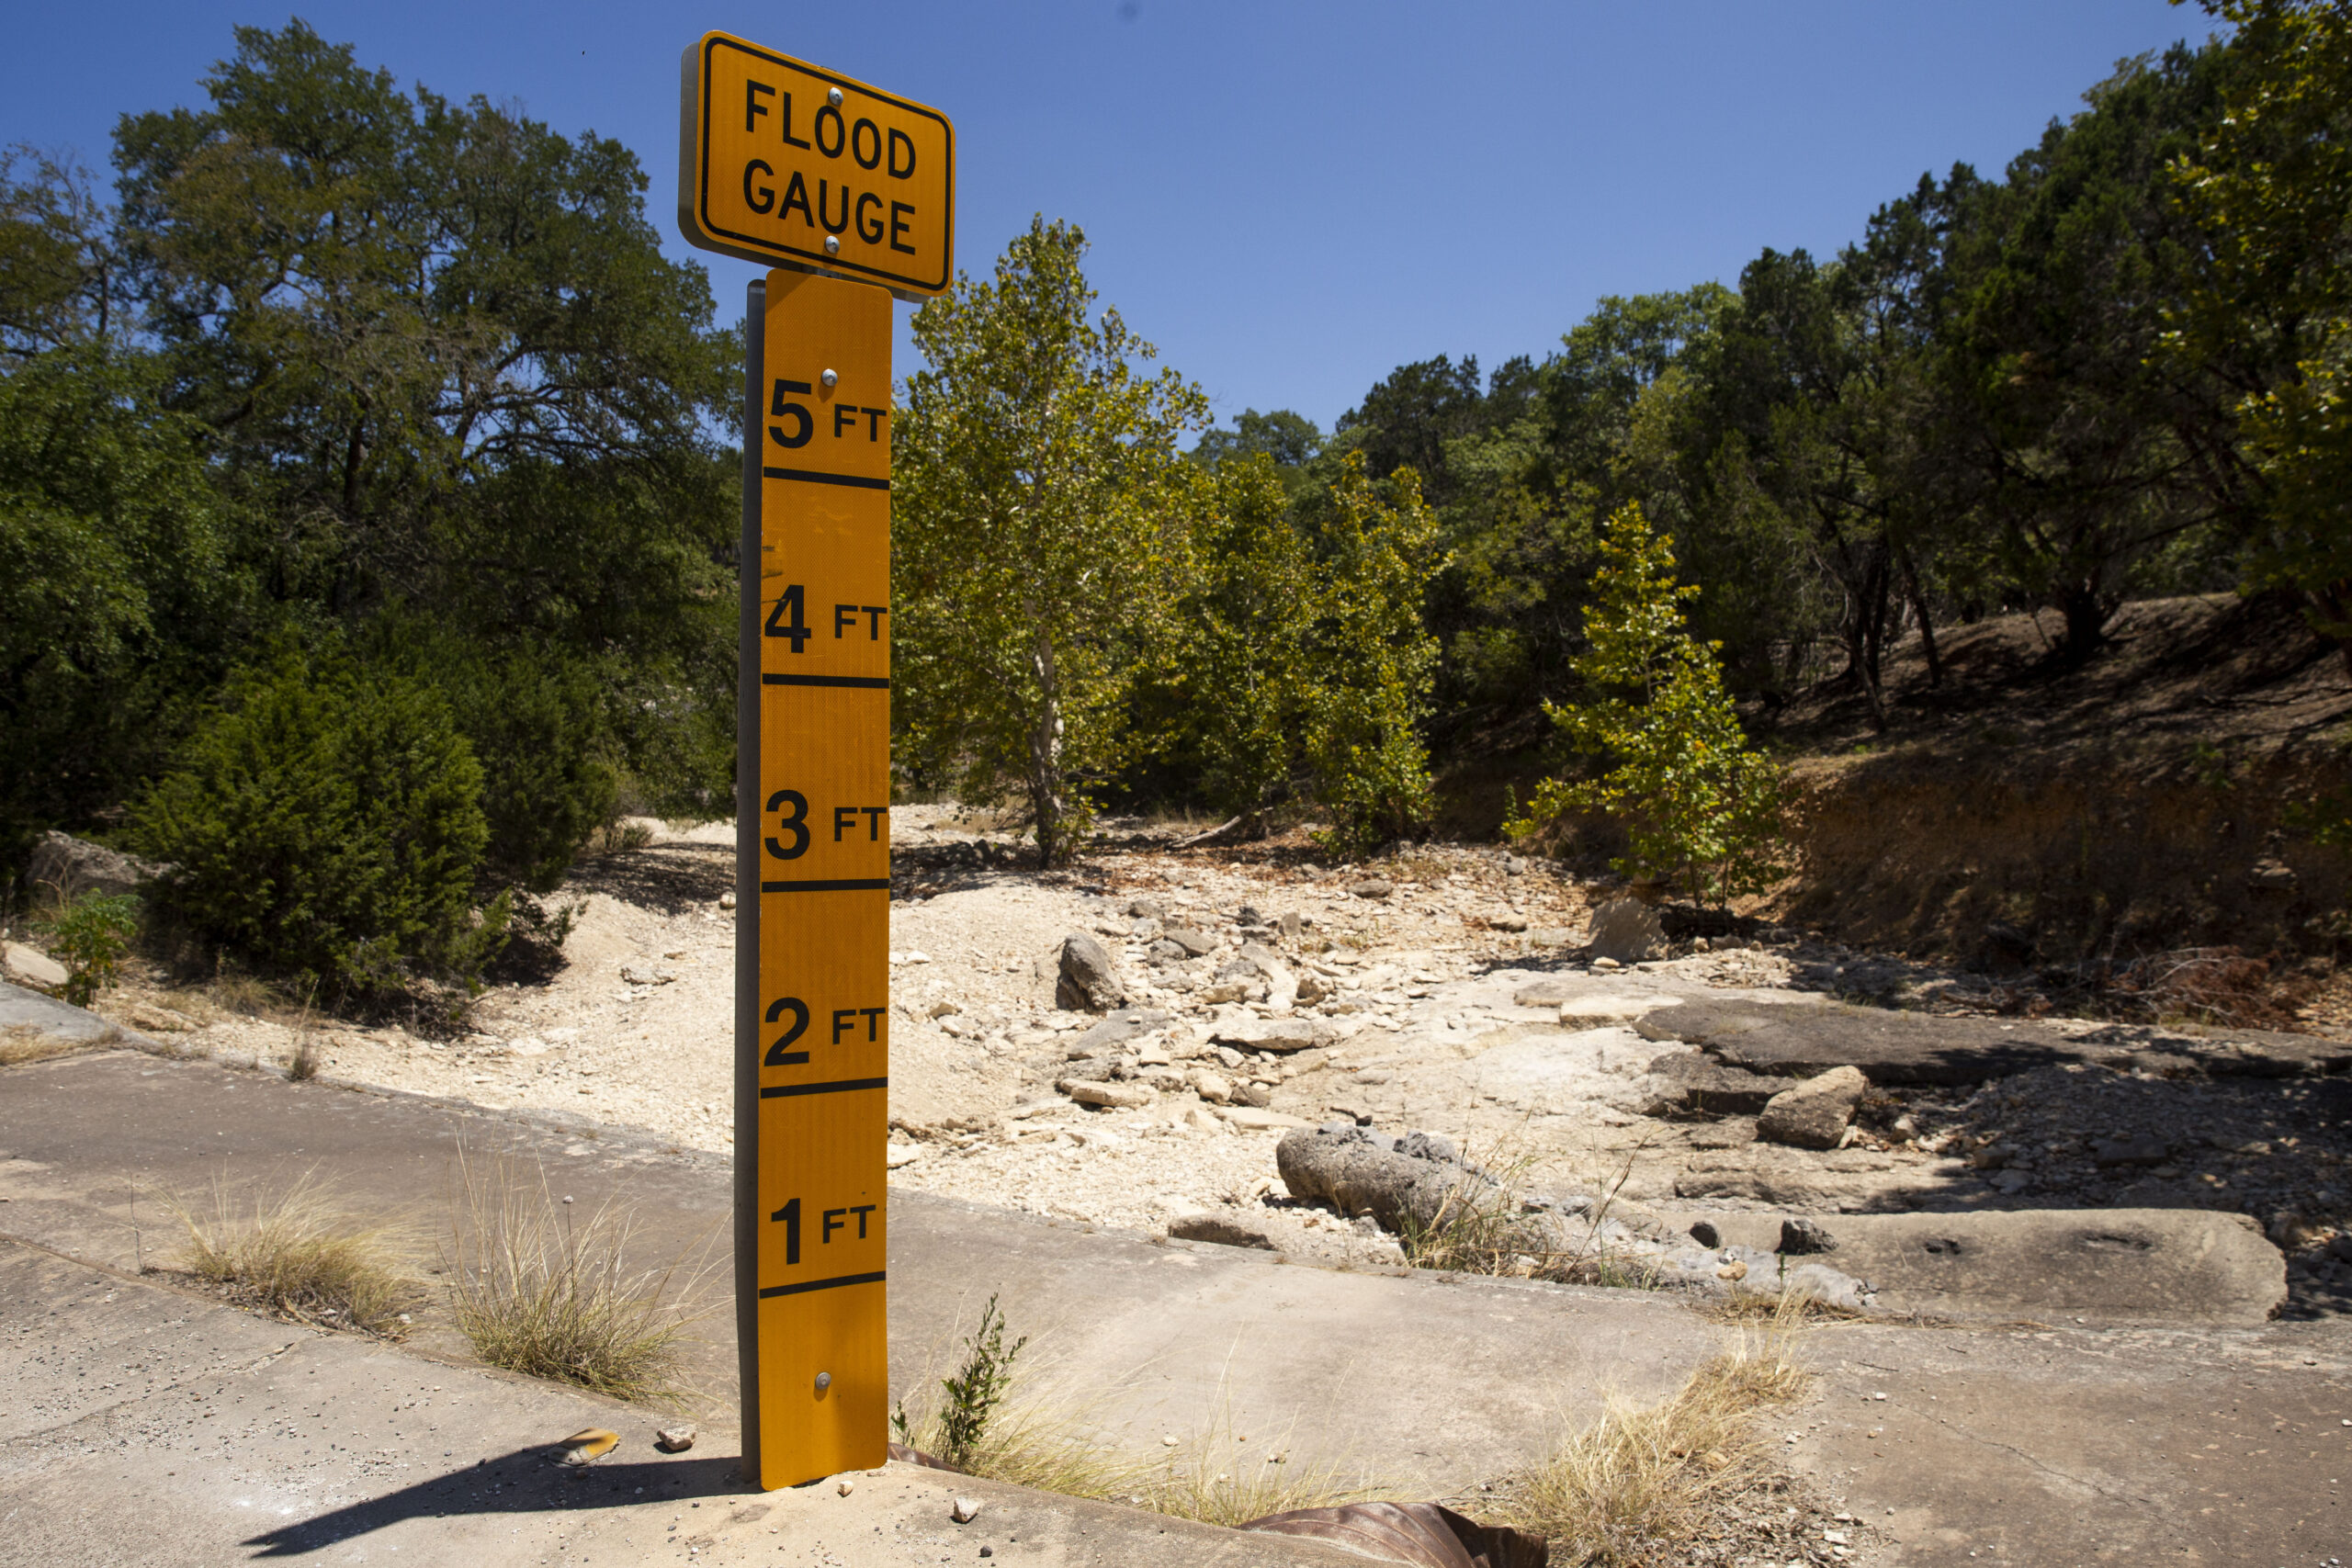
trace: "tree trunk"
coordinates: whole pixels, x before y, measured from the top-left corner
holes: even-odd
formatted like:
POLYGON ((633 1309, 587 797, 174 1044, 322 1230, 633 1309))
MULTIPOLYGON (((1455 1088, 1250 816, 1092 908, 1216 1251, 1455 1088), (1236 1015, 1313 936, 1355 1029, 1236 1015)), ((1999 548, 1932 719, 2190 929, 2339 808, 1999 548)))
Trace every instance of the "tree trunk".
POLYGON ((1915 569, 1906 558, 1904 568, 1905 596, 1919 626, 1929 687, 1939 687, 1942 683, 1942 665, 1928 603, 1915 569))
POLYGON ((1860 582, 1849 591, 1849 661, 1858 685, 1865 697, 1873 732, 1885 733, 1888 723, 1881 681, 1883 634, 1888 598, 1888 574, 1883 551, 1873 551, 1873 558, 1862 574, 1860 582))
POLYGON ((2064 629, 2058 654, 2067 664, 2078 664, 2088 659, 2104 641, 2104 628, 2111 614, 2110 608, 2094 588, 2082 584, 2067 584, 2057 592, 2054 605, 2064 618, 2064 629))
POLYGON ((2323 643, 2335 649, 2348 675, 2352 675, 2352 636, 2347 636, 2347 626, 2352 626, 2352 580, 2338 580, 2307 592, 2304 612, 2306 621, 2323 643))
POLYGON ((1038 682, 1040 699, 1028 739, 1028 789, 1042 870, 1058 865, 1069 852, 1064 832, 1068 806, 1064 798, 1061 754, 1064 728, 1060 713, 1054 651, 1049 638, 1041 631, 1033 644, 1033 671, 1038 682))

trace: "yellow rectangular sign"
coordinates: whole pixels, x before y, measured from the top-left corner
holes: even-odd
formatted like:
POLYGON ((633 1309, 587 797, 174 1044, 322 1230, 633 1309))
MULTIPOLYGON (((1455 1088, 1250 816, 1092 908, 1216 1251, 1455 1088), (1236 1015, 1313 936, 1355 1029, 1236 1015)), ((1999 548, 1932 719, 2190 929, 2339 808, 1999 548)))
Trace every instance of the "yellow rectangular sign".
POLYGON ((686 51, 683 64, 679 216, 684 237, 699 247, 777 266, 824 272, 873 283, 914 299, 945 291, 953 279, 954 138, 952 124, 937 111, 720 32, 710 32, 686 51))
POLYGON ((879 288, 783 270, 767 276, 747 422, 756 413, 757 595, 749 629, 756 637, 756 735, 743 739, 756 764, 756 1032, 738 1048, 757 1055, 745 1079, 758 1085, 749 1157, 753 1170, 752 1354, 747 1362, 747 1442, 759 1485, 774 1488, 885 1462, 888 1437, 886 1313, 889 858, 889 504, 891 298, 879 288))

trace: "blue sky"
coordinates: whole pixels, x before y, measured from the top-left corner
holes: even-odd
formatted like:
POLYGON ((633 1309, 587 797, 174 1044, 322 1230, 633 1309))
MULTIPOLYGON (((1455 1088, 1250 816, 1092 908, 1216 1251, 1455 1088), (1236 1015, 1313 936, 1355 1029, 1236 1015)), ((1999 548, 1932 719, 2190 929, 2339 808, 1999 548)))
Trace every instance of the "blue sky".
MULTIPOLYGON (((957 123, 961 265, 980 272, 1034 212, 1077 220, 1093 243, 1089 273, 1106 299, 1230 416, 1247 406, 1297 409, 1326 427, 1395 365, 1443 353, 1540 356, 1601 297, 1730 280, 1762 246, 1829 251, 1856 237, 1874 206, 1959 160, 1995 171, 2124 57, 2210 30, 2203 12, 2152 0, 1975 0, 1939 6, 1898 0, 1513 5, 1074 0, 1055 4, 574 4, 311 3, 296 13, 198 0, 105 6, 0 0, 0 141, 75 150, 100 170, 119 112, 202 102, 199 79, 243 21, 277 26, 293 13, 410 85, 507 101, 568 132, 592 128, 635 148, 652 179, 648 204, 676 255, 674 197, 678 56, 703 29, 723 28, 940 107, 957 123)), ((738 315, 750 264, 707 256, 723 316, 738 315)))

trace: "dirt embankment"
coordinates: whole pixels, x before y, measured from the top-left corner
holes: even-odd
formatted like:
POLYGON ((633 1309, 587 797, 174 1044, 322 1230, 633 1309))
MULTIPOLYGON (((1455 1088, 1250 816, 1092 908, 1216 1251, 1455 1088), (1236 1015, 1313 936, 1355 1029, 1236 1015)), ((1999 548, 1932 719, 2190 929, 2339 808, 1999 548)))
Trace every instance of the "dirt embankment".
MULTIPOLYGON (((1884 675, 1889 723, 1879 731, 1851 684, 1830 683, 1754 724, 1759 739, 1789 761, 1798 784, 1795 877, 1756 910, 1844 942, 2008 973, 2222 948, 2267 963, 2272 986, 2292 974, 2312 982, 2352 953, 2352 852, 2324 841, 2323 825, 2352 818, 2352 677, 2305 629, 2290 605, 2217 595, 2135 603, 2118 613, 2108 647, 2077 666, 2056 659, 2047 626, 2021 614, 1939 631, 1941 679, 1932 682, 1916 634, 1891 652, 1884 675)), ((1523 800, 1549 760, 1534 748, 1459 768, 1444 781, 1447 830, 1471 839, 1493 833, 1511 790, 1523 800)), ((1623 843, 1605 822, 1568 824, 1553 848, 1580 870, 1599 871, 1623 843)))
POLYGON ((1793 751, 1801 786, 1801 877, 1781 898, 1784 914, 1854 942, 1960 957, 1998 968, 2136 958, 2179 949, 2230 947, 2275 961, 2333 960, 2344 949, 2352 854, 2322 841, 2324 823, 2352 814, 2352 681, 2290 615, 2272 603, 2213 596, 2139 603, 2119 614, 2109 647, 2076 669, 2054 663, 2031 616, 2009 616, 1944 633, 1944 681, 1930 685, 1917 638, 1898 650, 1887 684, 1896 702, 1887 733, 1870 731, 1856 698, 1834 694, 1783 716, 1775 738, 1793 751))

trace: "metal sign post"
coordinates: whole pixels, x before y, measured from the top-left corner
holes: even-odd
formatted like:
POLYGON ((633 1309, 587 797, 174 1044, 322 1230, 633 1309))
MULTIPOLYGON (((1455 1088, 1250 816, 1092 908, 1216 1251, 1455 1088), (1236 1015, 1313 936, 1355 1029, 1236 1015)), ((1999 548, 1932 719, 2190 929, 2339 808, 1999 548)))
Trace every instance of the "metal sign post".
POLYGON ((745 1471, 755 1485, 775 1488, 884 1462, 888 1437, 886 1293, 888 1015, 891 299, 941 292, 952 277, 953 135, 944 116, 722 34, 709 34, 685 53, 681 146, 681 227, 694 244, 781 265, 748 289, 739 681, 735 1269, 745 1471))

